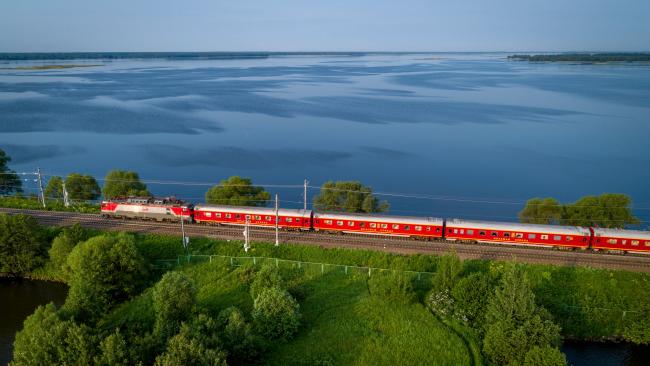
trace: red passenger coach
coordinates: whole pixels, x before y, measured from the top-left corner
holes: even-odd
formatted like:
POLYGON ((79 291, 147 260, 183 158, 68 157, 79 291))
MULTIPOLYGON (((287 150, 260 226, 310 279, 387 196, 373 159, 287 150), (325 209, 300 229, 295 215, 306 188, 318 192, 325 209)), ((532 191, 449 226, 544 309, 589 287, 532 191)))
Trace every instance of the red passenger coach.
POLYGON ((192 221, 192 205, 174 198, 130 197, 126 198, 113 198, 102 202, 100 207, 102 216, 107 217, 156 220, 159 221, 180 221, 181 217, 185 221, 192 221))
POLYGON ((531 245, 557 247, 570 247, 586 249, 589 247, 591 234, 590 229, 572 226, 563 226, 528 224, 522 224, 499 222, 475 221, 453 219, 446 221, 445 238, 451 240, 457 240, 488 243, 501 243, 521 245, 531 245))
POLYGON ((333 213, 314 213, 313 220, 313 226, 315 230, 333 231, 377 235, 387 235, 394 236, 442 238, 443 219, 435 218, 406 217, 402 216, 381 216, 354 214, 333 213))
MULTIPOLYGON (((276 214, 275 209, 271 208, 245 207, 237 206, 215 205, 197 204, 194 209, 194 220, 198 223, 228 224, 235 225, 245 225, 248 218, 250 226, 275 227, 276 221, 276 214)), ((312 210, 278 209, 278 226, 281 228, 289 228, 307 230, 311 229, 311 224, 312 210)))
POLYGON ((592 228, 594 234, 592 242, 592 248, 599 250, 617 250, 629 252, 639 252, 650 253, 650 232, 645 231, 631 230, 596 228, 592 228))

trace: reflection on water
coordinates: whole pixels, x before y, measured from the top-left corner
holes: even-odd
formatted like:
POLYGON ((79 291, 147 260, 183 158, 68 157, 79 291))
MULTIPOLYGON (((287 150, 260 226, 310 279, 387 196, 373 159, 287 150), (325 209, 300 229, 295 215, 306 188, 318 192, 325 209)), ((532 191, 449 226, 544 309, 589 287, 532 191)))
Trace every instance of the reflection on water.
POLYGON ((40 305, 52 302, 60 306, 64 301, 67 294, 67 286, 63 284, 59 283, 43 281, 21 280, 16 280, 4 278, 0 278, 0 365, 5 365, 11 360, 11 352, 15 333, 21 329, 25 318, 32 313, 40 305))
MULTIPOLYGON (((527 198, 550 196, 570 202, 584 195, 617 192, 631 194, 645 227, 650 227, 650 192, 644 185, 650 178, 650 144, 646 143, 650 132, 650 65, 580 65, 507 61, 504 54, 423 54, 284 55, 261 58, 205 59, 145 59, 103 60, 101 67, 39 71, 0 69, 0 146, 14 157, 12 169, 32 172, 38 165, 46 174, 88 173, 102 178, 111 168, 136 169, 145 179, 213 183, 231 175, 251 176, 257 183, 273 185, 300 185, 305 177, 317 186, 330 179, 359 180, 382 192, 427 193, 428 198, 389 197, 393 214, 513 220, 527 198)), ((172 194, 200 202, 208 186, 150 184, 150 190, 159 195, 172 194)), ((283 206, 301 206, 302 188, 289 189, 271 188, 272 193, 279 193, 283 206)), ((10 67, 25 65, 29 60, 5 63, 10 67)))

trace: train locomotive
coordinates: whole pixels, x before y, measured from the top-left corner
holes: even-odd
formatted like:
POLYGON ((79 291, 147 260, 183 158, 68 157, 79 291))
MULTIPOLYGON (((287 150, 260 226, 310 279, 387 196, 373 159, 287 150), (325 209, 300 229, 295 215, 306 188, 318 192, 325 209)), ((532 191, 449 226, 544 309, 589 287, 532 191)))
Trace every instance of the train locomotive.
POLYGON ((584 249, 644 253, 650 253, 650 232, 644 231, 571 226, 546 225, 436 218, 324 212, 309 210, 268 208, 186 203, 174 198, 123 197, 102 201, 101 206, 101 216, 108 218, 135 219, 178 222, 215 225, 249 225, 253 227, 276 227, 284 230, 317 231, 345 234, 357 234, 393 237, 402 237, 426 240, 445 240, 461 242, 517 245, 577 249, 584 249))

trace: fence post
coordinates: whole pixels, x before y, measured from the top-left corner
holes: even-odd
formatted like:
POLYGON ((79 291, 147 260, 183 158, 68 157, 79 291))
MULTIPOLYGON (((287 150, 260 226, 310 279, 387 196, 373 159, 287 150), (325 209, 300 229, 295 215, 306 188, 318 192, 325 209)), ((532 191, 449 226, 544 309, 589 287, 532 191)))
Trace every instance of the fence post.
POLYGON ((298 262, 298 267, 300 270, 301 266, 301 262, 298 262))
POLYGON ((418 272, 418 281, 422 280, 421 279, 421 274, 422 273, 418 272))
POLYGON ((233 257, 230 257, 230 262, 231 266, 234 266, 233 261, 233 257))
POLYGON ((277 257, 275 263, 276 261, 276 268, 279 268, 279 262, 277 257))
POLYGON ((255 266, 256 264, 256 257, 253 257, 253 262, 255 266))
POLYGON ((212 260, 212 255, 210 255, 209 257, 209 261, 211 264, 212 260))
POLYGON ((371 274, 371 267, 369 267, 368 270, 368 276, 372 275, 371 274))
POLYGON ((348 266, 345 266, 345 274, 348 274, 348 266))
POLYGON ((324 274, 324 265, 322 262, 321 267, 321 273, 324 274))

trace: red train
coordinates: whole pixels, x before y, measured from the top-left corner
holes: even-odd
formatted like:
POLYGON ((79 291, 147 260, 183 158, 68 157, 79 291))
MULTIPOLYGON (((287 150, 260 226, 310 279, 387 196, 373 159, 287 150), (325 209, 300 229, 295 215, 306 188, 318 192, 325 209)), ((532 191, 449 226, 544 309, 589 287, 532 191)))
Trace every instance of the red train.
POLYGON ((323 231, 342 233, 354 233, 394 237, 411 237, 419 239, 442 239, 465 242, 572 248, 632 252, 650 253, 650 232, 643 231, 547 225, 416 217, 317 212, 311 210, 279 209, 277 213, 271 208, 244 207, 203 204, 192 205, 173 198, 156 199, 150 198, 129 197, 103 201, 101 205, 102 217, 131 218, 164 221, 181 221, 219 225, 245 225, 247 221, 251 227, 275 227, 277 218, 277 227, 288 230, 323 231))

